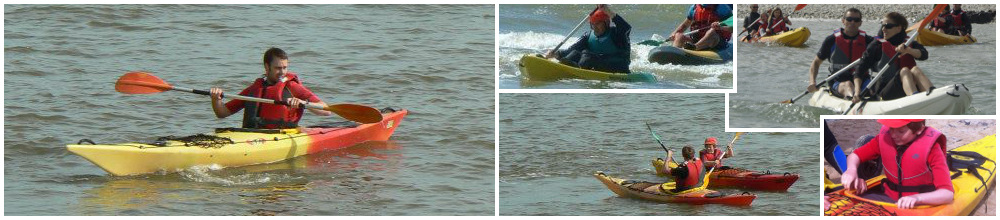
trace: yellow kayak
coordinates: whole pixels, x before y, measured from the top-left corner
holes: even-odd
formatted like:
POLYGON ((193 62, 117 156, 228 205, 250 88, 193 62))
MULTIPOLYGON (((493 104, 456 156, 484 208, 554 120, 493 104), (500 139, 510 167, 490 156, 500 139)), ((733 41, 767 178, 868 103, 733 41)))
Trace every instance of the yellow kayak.
MULTIPOLYGON (((921 28, 917 36, 916 41, 921 44, 925 46, 936 46, 958 44, 971 44, 977 41, 974 37, 970 36, 962 36, 950 35, 940 32, 930 30, 925 28, 921 28)), ((910 32, 914 29, 916 29, 916 24, 907 29, 907 32, 910 32)))
POLYGON ((174 139, 160 140, 149 143, 138 142, 115 144, 82 144, 82 143, 67 145, 69 151, 86 159, 111 174, 117 176, 135 175, 159 172, 174 172, 195 166, 210 165, 218 165, 224 167, 234 167, 275 162, 322 151, 342 149, 368 141, 387 141, 407 114, 408 110, 385 110, 383 114, 383 121, 369 124, 348 124, 326 127, 303 127, 291 129, 241 129, 237 128, 219 129, 212 133, 186 137, 181 140, 174 139))
POLYGON ((521 73, 529 80, 534 81, 555 81, 565 79, 578 79, 591 80, 614 81, 641 82, 655 82, 656 80, 652 74, 646 73, 612 73, 583 69, 567 65, 532 54, 526 54, 521 59, 518 65, 521 73))
MULTIPOLYGON (((910 209, 900 209, 895 204, 867 199, 855 194, 854 190, 846 190, 842 189, 826 194, 826 200, 832 205, 825 211, 825 215, 864 215, 869 216, 876 215, 880 216, 889 215, 910 216, 914 215, 927 216, 949 216, 970 215, 985 198, 985 196, 995 190, 990 187, 995 185, 996 157, 996 135, 992 135, 963 146, 948 151, 949 162, 952 170, 952 183, 955 190, 954 199, 951 204, 933 206, 925 205, 910 209), (968 156, 968 154, 974 154, 983 156, 968 156), (979 167, 972 170, 968 167, 979 167)), ((880 180, 886 177, 883 175, 866 181, 870 191, 876 188, 881 188, 880 180)))
POLYGON ((807 41, 811 34, 808 28, 804 27, 800 27, 793 30, 788 31, 775 35, 762 37, 749 40, 745 38, 741 41, 751 43, 755 42, 766 43, 775 43, 782 44, 787 46, 796 47, 800 47, 807 41))

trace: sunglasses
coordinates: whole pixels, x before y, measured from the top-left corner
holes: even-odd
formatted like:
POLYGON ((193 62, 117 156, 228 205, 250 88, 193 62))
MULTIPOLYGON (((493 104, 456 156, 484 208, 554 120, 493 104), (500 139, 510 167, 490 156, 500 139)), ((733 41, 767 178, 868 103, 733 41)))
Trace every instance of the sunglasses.
POLYGON ((888 23, 884 23, 883 25, 882 23, 882 28, 885 29, 889 29, 894 28, 900 25, 898 24, 888 23))
POLYGON ((844 17, 845 20, 849 22, 861 22, 862 20, 862 18, 858 17, 844 17))

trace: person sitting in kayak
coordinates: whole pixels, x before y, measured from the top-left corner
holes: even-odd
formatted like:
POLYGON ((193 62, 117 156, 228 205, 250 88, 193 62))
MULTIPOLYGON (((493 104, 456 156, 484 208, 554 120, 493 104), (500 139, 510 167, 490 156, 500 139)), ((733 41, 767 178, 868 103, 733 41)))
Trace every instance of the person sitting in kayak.
MULTIPOLYGON (((242 128, 263 128, 267 129, 288 128, 295 128, 303 113, 302 104, 315 103, 323 106, 327 105, 302 84, 295 73, 288 71, 289 62, 287 54, 279 48, 270 48, 265 52, 263 57, 264 75, 256 80, 248 87, 239 93, 239 95, 277 100, 284 100, 288 105, 269 104, 239 100, 234 99, 226 103, 222 103, 223 90, 219 88, 211 88, 212 109, 218 118, 225 118, 245 108, 242 128)), ((324 116, 330 116, 331 112, 323 110, 309 109, 313 113, 324 116)))
POLYGON ((551 50, 544 56, 547 58, 558 58, 562 63, 577 67, 605 72, 626 73, 630 73, 629 66, 631 62, 631 53, 629 36, 632 27, 621 16, 615 13, 606 5, 599 5, 597 10, 590 15, 589 20, 593 32, 585 33, 579 40, 567 49, 557 51, 551 50))
POLYGON ((780 8, 775 8, 772 12, 763 19, 762 18, 762 23, 758 31, 761 36, 770 36, 778 34, 789 30, 788 25, 792 24, 788 17, 784 15, 780 8))
POLYGON ((954 192, 946 159, 946 137, 939 131, 926 125, 924 119, 878 119, 878 123, 883 125, 876 137, 866 144, 853 151, 847 158, 847 168, 841 177, 841 181, 846 190, 856 190, 857 194, 870 199, 895 203, 901 208, 908 209, 921 205, 938 205, 951 203, 954 198, 954 192), (858 178, 857 170, 860 163, 880 157, 885 177, 881 183, 884 194, 876 193, 863 194, 867 189, 866 180, 858 178))
MULTIPOLYGON (((673 162, 673 151, 668 149, 666 160, 663 166, 663 170, 668 170, 668 174, 674 177, 676 187, 670 192, 680 192, 686 190, 701 187, 704 183, 705 171, 705 166, 699 158, 694 157, 694 149, 689 145, 682 148, 682 155, 684 159, 683 163, 679 163, 677 167, 672 169, 667 165, 673 162)), ((648 187, 643 191, 655 193, 662 193, 667 191, 665 187, 670 183, 661 184, 648 187)))
POLYGON ((685 21, 680 24, 672 33, 670 37, 673 41, 673 46, 679 48, 685 48, 695 50, 717 49, 725 47, 730 40, 732 31, 722 26, 720 22, 732 16, 732 9, 727 4, 696 4, 691 6, 685 21), (683 33, 688 30, 695 31, 690 36, 683 33))
MULTIPOLYGON (((961 4, 953 4, 954 8, 949 13, 953 21, 951 25, 953 32, 948 34, 962 36, 971 35, 972 30, 971 21, 970 17, 961 9, 961 4)), ((945 10, 948 11, 947 7, 945 10)))
POLYGON ((730 158, 735 155, 733 151, 732 145, 727 145, 727 151, 724 157, 720 158, 722 151, 716 147, 717 145, 717 139, 714 137, 710 137, 705 140, 704 145, 704 150, 699 151, 699 157, 704 164, 704 167, 714 167, 724 169, 722 163, 722 159, 726 158, 730 158))
MULTIPOLYGON (((822 64, 823 60, 829 60, 831 64, 829 70, 831 74, 835 73, 861 57, 866 48, 875 39, 859 29, 863 22, 861 10, 854 8, 849 8, 845 13, 841 20, 843 27, 836 30, 824 40, 811 65, 809 71, 809 84, 806 89, 810 92, 815 92, 819 89, 816 84, 816 79, 820 65, 822 64)), ((855 92, 851 73, 857 68, 852 68, 849 72, 842 74, 828 82, 828 87, 833 95, 839 97, 852 98, 855 92)))
POLYGON ((750 35, 754 35, 760 26, 760 22, 757 20, 761 18, 761 14, 758 13, 758 8, 759 8, 758 4, 751 4, 750 7, 751 11, 748 16, 744 19, 744 23, 742 27, 746 30, 751 30, 751 33, 748 33, 748 37, 750 35))
MULTIPOLYGON (((884 17, 881 29, 886 38, 877 37, 875 41, 869 44, 854 72, 854 91, 860 91, 872 80, 879 80, 877 87, 882 88, 878 95, 884 100, 890 100, 930 90, 934 87, 920 68, 916 66, 916 60, 924 60, 928 59, 928 53, 924 46, 915 41, 909 46, 904 45, 908 38, 904 30, 909 23, 904 16, 896 12, 891 12, 884 17), (875 67, 880 70, 886 65, 890 65, 880 79, 872 79, 866 70, 875 67), (895 60, 891 59, 894 54, 899 55, 895 60), (894 62, 889 63, 890 59, 894 62)), ((864 94, 854 95, 852 101, 856 104, 864 94)))
MULTIPOLYGON (((933 20, 930 25, 930 30, 939 32, 949 34, 953 32, 952 28, 953 20, 950 14, 949 10, 949 6, 945 5, 943 10, 939 13, 938 17, 933 20)), ((932 5, 935 6, 937 5, 932 5)))

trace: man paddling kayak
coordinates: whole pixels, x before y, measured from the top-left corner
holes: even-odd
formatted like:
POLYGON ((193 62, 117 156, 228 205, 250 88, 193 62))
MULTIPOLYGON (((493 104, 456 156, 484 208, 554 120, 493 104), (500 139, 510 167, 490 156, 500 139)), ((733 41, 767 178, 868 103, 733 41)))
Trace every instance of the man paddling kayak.
POLYGON ((680 24, 672 33, 670 38, 673 39, 673 46, 679 48, 685 48, 693 50, 704 50, 723 47, 730 41, 732 31, 720 25, 720 22, 732 16, 732 8, 726 4, 696 4, 691 6, 685 21, 680 24), (696 31, 690 35, 684 34, 687 30, 696 31))
POLYGON ((751 30, 750 35, 751 35, 755 34, 758 29, 761 23, 757 20, 761 18, 761 16, 758 12, 758 8, 759 8, 758 4, 751 4, 750 7, 751 11, 748 16, 744 19, 744 22, 743 26, 744 30, 751 30))
MULTIPOLYGON (((672 163, 673 150, 668 150, 666 160, 667 160, 663 165, 663 170, 667 170, 669 175, 673 176, 675 181, 676 187, 668 191, 675 193, 690 189, 701 187, 704 183, 704 178, 706 174, 705 166, 700 159, 694 157, 694 149, 689 145, 682 148, 682 155, 684 159, 683 163, 679 163, 677 167, 672 169, 667 166, 672 163)), ((669 193, 665 186, 670 182, 651 186, 643 190, 644 191, 654 193, 669 193)))
POLYGON ((846 189, 857 190, 857 194, 869 199, 894 203, 901 208, 908 209, 921 205, 938 205, 951 203, 954 198, 954 192, 945 155, 946 151, 946 136, 932 127, 927 127, 924 119, 878 119, 878 123, 883 125, 876 137, 866 144, 853 151, 847 158, 847 168, 841 177, 841 182, 846 189), (859 163, 880 158, 886 178, 881 183, 882 192, 863 194, 867 189, 865 180, 858 177, 857 171, 859 163))
POLYGON ((724 157, 720 158, 723 152, 717 148, 717 139, 714 137, 710 137, 705 140, 704 146, 704 150, 699 152, 699 156, 705 167, 710 167, 723 168, 722 159, 726 158, 730 158, 735 156, 733 150, 732 145, 727 145, 727 151, 724 157))
POLYGON ((567 49, 561 50, 551 50, 544 56, 547 58, 556 58, 565 64, 580 68, 600 71, 604 72, 625 73, 630 73, 629 66, 631 61, 630 42, 629 38, 631 27, 622 17, 614 12, 606 5, 602 4, 590 15, 589 19, 592 31, 584 34, 579 40, 567 49))
MULTIPOLYGON (((815 92, 819 89, 816 84, 816 78, 818 74, 818 69, 824 60, 829 60, 831 64, 829 70, 831 74, 835 73, 861 57, 866 48, 875 39, 859 29, 863 22, 862 12, 856 8, 849 8, 844 14, 841 20, 843 27, 836 30, 824 40, 809 70, 809 84, 806 89, 810 92, 815 92)), ((853 77, 849 74, 842 74, 827 83, 833 96, 851 98, 855 96, 854 86, 852 81, 853 77)))
POLYGON ((972 23, 970 17, 962 9, 960 4, 953 4, 953 8, 949 13, 953 21, 951 25, 953 32, 948 34, 954 35, 963 36, 971 35, 972 28, 971 23, 972 23))
MULTIPOLYGON (((313 103, 325 106, 327 105, 302 84, 295 73, 288 71, 289 63, 287 54, 279 48, 270 48, 264 53, 263 62, 265 72, 263 76, 257 79, 248 87, 238 94, 240 95, 277 100, 285 100, 289 106, 264 103, 251 102, 235 99, 223 104, 222 100, 223 92, 222 88, 211 88, 212 109, 218 118, 224 118, 244 109, 243 128, 264 128, 269 129, 298 127, 297 123, 301 118, 303 111, 302 104, 313 103)), ((318 115, 327 116, 333 114, 329 111, 314 109, 308 109, 318 115)))

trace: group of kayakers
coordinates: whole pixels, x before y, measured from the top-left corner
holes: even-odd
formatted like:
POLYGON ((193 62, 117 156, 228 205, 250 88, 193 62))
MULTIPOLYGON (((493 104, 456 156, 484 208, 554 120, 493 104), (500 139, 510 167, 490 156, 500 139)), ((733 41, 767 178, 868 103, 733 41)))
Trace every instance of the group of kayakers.
MULTIPOLYGON (((662 168, 656 170, 663 170, 668 175, 673 176, 675 186, 670 192, 674 193, 704 186, 704 178, 712 167, 719 169, 727 169, 723 165, 722 159, 734 157, 735 155, 731 144, 727 146, 725 153, 717 147, 718 140, 714 137, 708 137, 704 143, 704 149, 699 152, 699 156, 695 157, 693 147, 689 145, 682 148, 682 156, 684 160, 679 163, 673 160, 673 151, 668 149, 666 160, 662 168), (668 165, 674 163, 679 166, 671 169, 668 165)), ((644 191, 655 193, 666 193, 665 186, 661 184, 644 189, 644 191)), ((668 182, 664 184, 670 185, 668 182)))
POLYGON ((941 32, 949 35, 964 36, 970 35, 972 31, 971 20, 970 18, 961 7, 961 4, 953 4, 953 8, 946 5, 944 10, 940 12, 937 18, 931 22, 930 29, 934 31, 941 32))
MULTIPOLYGON (((601 4, 587 17, 592 31, 583 34, 574 44, 565 49, 548 51, 544 57, 558 59, 561 63, 580 68, 605 72, 630 73, 629 66, 631 62, 631 51, 629 38, 632 26, 620 15, 611 10, 609 6, 601 4)), ((710 50, 724 46, 729 42, 733 27, 723 26, 719 23, 732 16, 732 6, 725 4, 697 4, 691 6, 684 21, 672 32, 668 40, 672 40, 675 47, 684 48, 692 50, 710 50)))
POLYGON ((770 9, 762 15, 758 12, 759 5, 755 4, 751 4, 750 7, 751 11, 747 18, 744 21, 743 28, 749 31, 747 36, 744 39, 744 41, 750 41, 750 39, 754 39, 762 37, 776 35, 790 30, 789 25, 792 24, 787 15, 783 14, 783 11, 777 7, 770 9))
POLYGON ((887 13, 882 19, 878 36, 872 36, 859 29, 863 22, 863 12, 856 8, 850 8, 846 10, 840 20, 844 26, 835 30, 830 35, 826 37, 815 57, 809 70, 809 84, 806 89, 812 93, 818 90, 817 80, 818 70, 824 60, 828 60, 831 64, 829 70, 831 75, 845 68, 849 68, 826 83, 832 95, 857 102, 861 101, 861 97, 874 95, 885 101, 932 90, 934 86, 921 69, 916 64, 915 60, 926 60, 929 55, 924 46, 914 41, 908 45, 904 44, 909 38, 904 30, 909 26, 909 22, 902 14, 895 12, 887 13), (879 83, 871 88, 879 88, 864 94, 860 94, 867 85, 874 80, 879 83), (887 67, 884 74, 875 79, 872 73, 877 73, 887 67), (850 65, 859 60, 858 64, 850 65))

